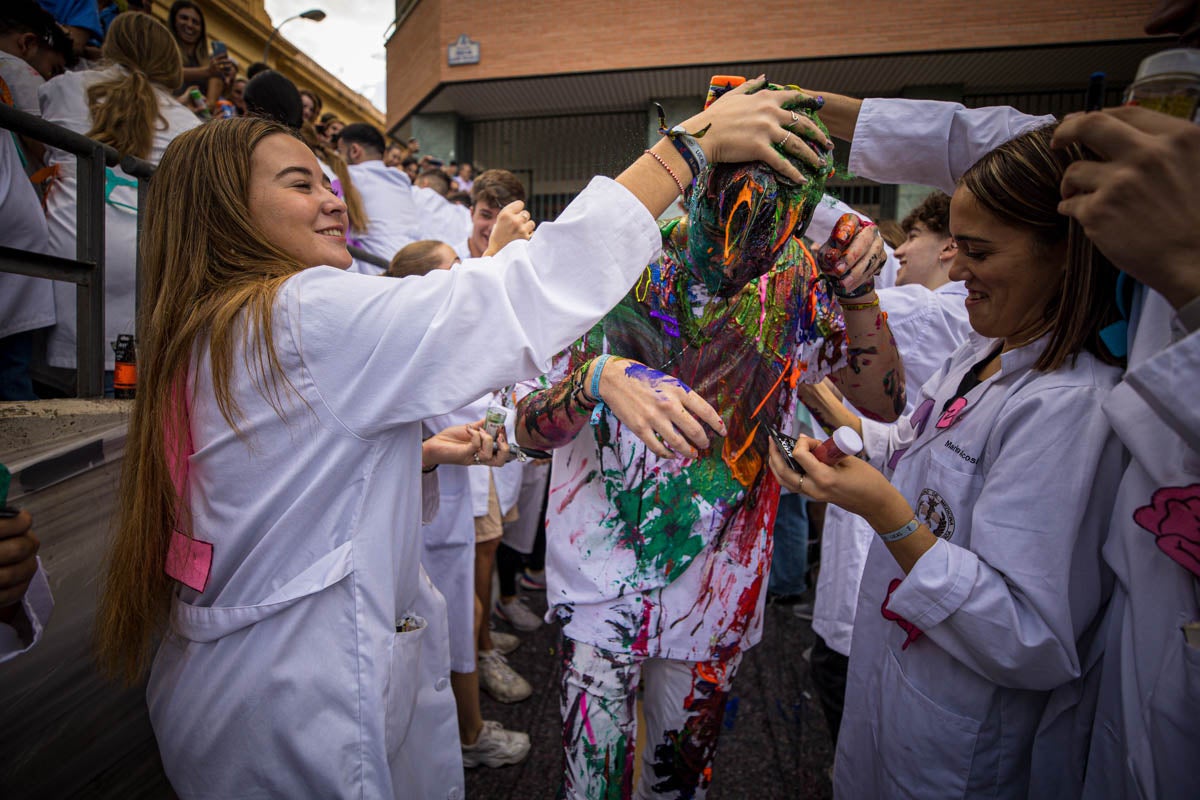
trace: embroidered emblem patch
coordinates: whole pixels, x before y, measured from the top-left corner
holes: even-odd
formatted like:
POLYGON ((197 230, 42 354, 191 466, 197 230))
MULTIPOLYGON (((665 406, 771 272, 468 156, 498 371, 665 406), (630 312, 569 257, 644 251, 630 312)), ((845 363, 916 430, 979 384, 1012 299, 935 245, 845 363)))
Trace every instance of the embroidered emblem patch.
POLYGON ((945 540, 950 540, 954 534, 955 526, 955 517, 952 509, 936 491, 926 488, 921 493, 918 498, 915 515, 917 519, 925 524, 933 534, 945 540))

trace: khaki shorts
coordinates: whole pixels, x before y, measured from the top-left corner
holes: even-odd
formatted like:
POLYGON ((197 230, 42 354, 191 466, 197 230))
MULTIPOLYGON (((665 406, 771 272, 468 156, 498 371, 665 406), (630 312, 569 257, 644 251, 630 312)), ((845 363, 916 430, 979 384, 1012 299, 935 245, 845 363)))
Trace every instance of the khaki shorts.
POLYGON ((476 544, 487 542, 501 538, 504 532, 503 524, 516 521, 519 517, 518 505, 514 504, 513 508, 506 514, 502 515, 494 480, 489 471, 489 487, 488 508, 486 516, 479 516, 474 518, 476 544))

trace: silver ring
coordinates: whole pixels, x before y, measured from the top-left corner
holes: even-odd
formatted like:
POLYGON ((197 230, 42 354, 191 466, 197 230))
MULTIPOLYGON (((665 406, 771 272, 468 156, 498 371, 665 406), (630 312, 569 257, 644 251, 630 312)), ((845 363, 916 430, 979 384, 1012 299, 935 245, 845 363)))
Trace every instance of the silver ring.
POLYGON ((801 492, 803 483, 805 477, 805 473, 800 473, 799 480, 797 484, 797 492, 801 492))
POLYGON ((789 129, 800 121, 800 117, 796 113, 794 110, 789 110, 791 115, 792 121, 789 125, 785 126, 786 129, 789 129))
POLYGON ((785 148, 787 143, 793 135, 792 131, 788 130, 788 131, 783 140, 779 144, 779 148, 785 148))
POLYGON ((473 455, 473 460, 476 465, 481 464, 481 460, 478 452, 476 451, 473 455))

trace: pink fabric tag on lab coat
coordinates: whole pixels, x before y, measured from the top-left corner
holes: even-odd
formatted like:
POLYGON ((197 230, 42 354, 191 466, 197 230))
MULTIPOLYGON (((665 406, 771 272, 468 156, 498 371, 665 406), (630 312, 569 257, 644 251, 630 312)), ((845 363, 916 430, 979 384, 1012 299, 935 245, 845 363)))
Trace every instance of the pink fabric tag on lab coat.
POLYGON ((195 539, 177 531, 172 536, 164 568, 167 575, 198 592, 204 592, 210 576, 214 544, 195 539))
MULTIPOLYGON (((186 535, 177 530, 172 535, 164 568, 167 575, 198 592, 205 591, 211 570, 213 545, 186 535)), ((175 401, 183 406, 184 411, 181 423, 184 435, 169 426, 165 432, 169 471, 182 509, 186 502, 186 489, 189 473, 189 457, 196 452, 190 429, 190 409, 186 393, 186 383, 181 379, 175 386, 175 401)))

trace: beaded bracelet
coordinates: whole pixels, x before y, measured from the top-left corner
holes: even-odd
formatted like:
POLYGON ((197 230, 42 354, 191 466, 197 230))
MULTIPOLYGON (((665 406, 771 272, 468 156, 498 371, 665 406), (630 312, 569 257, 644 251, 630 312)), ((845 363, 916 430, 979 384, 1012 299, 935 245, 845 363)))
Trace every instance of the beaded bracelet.
POLYGON ((893 531, 878 534, 881 539, 886 543, 894 543, 903 539, 915 532, 920 526, 919 522, 915 517, 903 526, 893 531))
POLYGON ((685 190, 682 182, 673 169, 669 166, 665 160, 651 150, 648 149, 643 152, 649 155, 656 161, 666 170, 677 186, 680 194, 683 195, 685 190))

